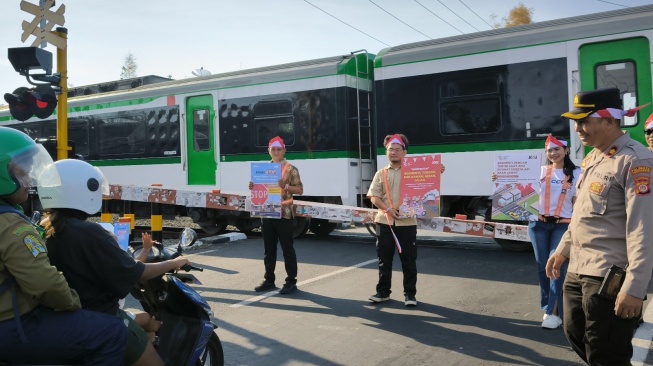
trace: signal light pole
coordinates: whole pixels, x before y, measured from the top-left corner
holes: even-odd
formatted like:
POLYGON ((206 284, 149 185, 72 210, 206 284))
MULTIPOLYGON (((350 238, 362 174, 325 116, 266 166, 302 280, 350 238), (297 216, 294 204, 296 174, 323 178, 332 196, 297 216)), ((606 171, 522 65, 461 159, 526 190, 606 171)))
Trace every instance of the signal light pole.
MULTIPOLYGON (((58 99, 57 118, 57 160, 67 159, 71 149, 68 145, 68 139, 67 98, 68 93, 67 82, 67 47, 65 48, 57 48, 57 68, 60 80, 59 81, 60 94, 58 99)), ((62 27, 58 27, 55 32, 61 39, 67 40, 67 29, 62 27)))

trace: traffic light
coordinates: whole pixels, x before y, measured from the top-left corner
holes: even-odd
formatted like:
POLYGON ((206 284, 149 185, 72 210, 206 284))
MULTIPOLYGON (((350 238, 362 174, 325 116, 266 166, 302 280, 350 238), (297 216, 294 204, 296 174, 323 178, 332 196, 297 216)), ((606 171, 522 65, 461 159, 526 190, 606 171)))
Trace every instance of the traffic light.
POLYGON ((8 103, 11 115, 17 120, 24 121, 30 118, 33 114, 33 113, 23 96, 23 92, 27 91, 27 88, 22 87, 17 89, 12 93, 6 93, 4 96, 5 101, 8 103))
POLYGON ((8 103, 11 115, 17 120, 24 121, 34 116, 41 119, 50 117, 57 106, 57 100, 56 93, 60 91, 60 74, 52 74, 52 54, 44 49, 33 47, 8 48, 8 57, 10 62, 14 68, 19 74, 27 77, 29 83, 37 87, 30 89, 23 87, 17 89, 12 93, 6 93, 3 99, 8 103), (35 70, 42 70, 46 73, 38 74, 32 73, 35 70), (32 79, 41 83, 31 82, 32 79))
POLYGON ((5 101, 8 103, 11 115, 16 119, 20 121, 24 121, 34 116, 43 119, 51 116, 57 106, 57 99, 54 91, 48 84, 43 84, 34 89, 29 89, 22 87, 17 89, 12 93, 6 93, 4 96, 5 101))

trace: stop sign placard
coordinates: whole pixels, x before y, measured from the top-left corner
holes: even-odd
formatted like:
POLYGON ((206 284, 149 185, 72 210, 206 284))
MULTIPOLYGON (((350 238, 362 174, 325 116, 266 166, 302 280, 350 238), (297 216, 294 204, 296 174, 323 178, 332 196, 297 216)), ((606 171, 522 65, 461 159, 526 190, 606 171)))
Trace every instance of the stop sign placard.
POLYGON ((263 205, 267 200, 268 196, 268 192, 267 187, 263 184, 254 184, 252 189, 251 192, 251 200, 252 204, 257 205, 263 205))

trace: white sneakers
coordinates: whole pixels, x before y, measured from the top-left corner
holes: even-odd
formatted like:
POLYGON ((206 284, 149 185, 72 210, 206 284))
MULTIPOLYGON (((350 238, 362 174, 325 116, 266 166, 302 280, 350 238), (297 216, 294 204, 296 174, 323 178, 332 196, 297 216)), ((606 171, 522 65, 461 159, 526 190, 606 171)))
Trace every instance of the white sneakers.
POLYGON ((555 329, 559 327, 562 323, 562 319, 559 317, 555 315, 544 314, 543 319, 543 321, 541 325, 542 328, 551 329, 555 329))

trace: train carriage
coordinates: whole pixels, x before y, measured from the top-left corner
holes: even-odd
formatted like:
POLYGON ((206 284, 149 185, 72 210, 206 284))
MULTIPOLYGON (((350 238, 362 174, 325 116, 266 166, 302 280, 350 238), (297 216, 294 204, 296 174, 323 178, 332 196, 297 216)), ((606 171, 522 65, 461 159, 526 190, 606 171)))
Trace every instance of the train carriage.
MULTIPOLYGON (((217 190, 246 196, 251 161, 268 161, 267 144, 271 138, 278 135, 283 138, 287 147, 287 158, 298 167, 305 186, 303 200, 350 205, 357 205, 369 185, 369 177, 372 173, 371 154, 371 115, 372 59, 365 51, 348 55, 221 74, 198 78, 156 83, 127 90, 85 95, 69 98, 69 139, 74 142, 75 153, 102 170, 111 184, 147 186, 159 184, 167 188, 203 191, 217 190), (367 151, 361 150, 360 145, 367 145, 367 151)), ((231 223, 245 232, 257 227, 259 220, 252 220, 246 212, 179 207, 173 208, 183 215, 188 215, 208 233, 218 233, 231 223)), ((36 139, 56 135, 56 120, 15 122, 3 110, 0 114, 0 124, 18 128, 36 139)), ((325 234, 336 226, 323 220, 312 220, 311 230, 325 234)), ((308 229, 307 219, 296 219, 296 229, 299 235, 308 229)), ((93 88, 81 88, 91 92, 93 88)))
MULTIPOLYGON (((490 203, 487 198, 494 192, 490 180, 496 152, 541 152, 546 136, 550 133, 571 141, 572 159, 578 164, 586 153, 569 121, 559 115, 570 109, 575 92, 605 87, 620 88, 626 108, 651 102, 651 40, 653 36, 653 5, 614 11, 543 22, 403 45, 382 50, 374 60, 376 120, 376 144, 379 167, 388 163, 381 144, 385 135, 399 132, 406 133, 411 143, 409 154, 442 154, 442 163, 447 168, 441 179, 442 215, 466 214, 472 219, 490 203)), ((653 110, 649 105, 632 118, 625 118, 623 129, 636 139, 644 143, 642 123, 653 110)))

